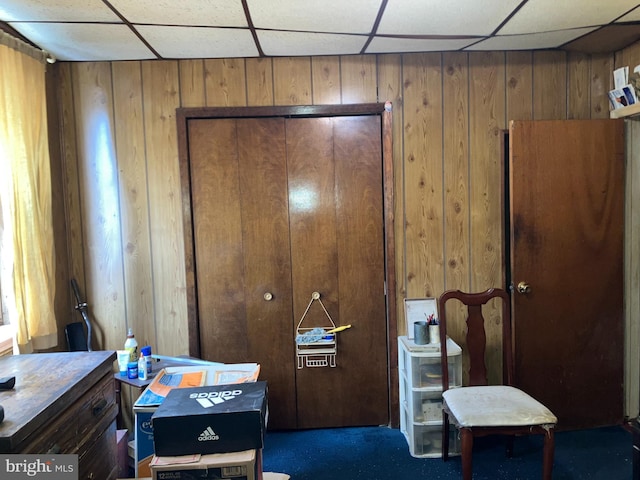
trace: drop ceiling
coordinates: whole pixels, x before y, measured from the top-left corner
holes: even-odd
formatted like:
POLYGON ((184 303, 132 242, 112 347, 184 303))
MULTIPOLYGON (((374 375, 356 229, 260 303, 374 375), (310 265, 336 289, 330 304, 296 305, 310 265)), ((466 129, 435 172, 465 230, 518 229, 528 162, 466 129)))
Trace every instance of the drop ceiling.
POLYGON ((1 0, 0 5, 0 27, 46 51, 51 57, 64 61, 97 61, 120 60, 334 55, 453 51, 562 49, 593 53, 616 51, 640 39, 640 3, 627 0, 230 0, 1 0))

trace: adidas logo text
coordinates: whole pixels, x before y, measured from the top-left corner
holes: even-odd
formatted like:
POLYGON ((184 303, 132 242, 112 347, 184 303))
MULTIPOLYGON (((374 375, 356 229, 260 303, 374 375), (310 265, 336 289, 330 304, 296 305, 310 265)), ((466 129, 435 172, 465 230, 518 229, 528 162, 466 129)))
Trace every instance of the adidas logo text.
POLYGON ((194 399, 204 408, 209 408, 226 401, 234 398, 242 394, 242 390, 229 390, 228 391, 212 392, 191 393, 189 396, 190 399, 194 399))
POLYGON ((221 391, 207 392, 191 393, 188 398, 205 398, 228 397, 234 397, 242 394, 242 390, 231 390, 221 391))
POLYGON ((219 440, 219 436, 215 433, 211 427, 209 426, 199 435, 198 440, 198 441, 202 442, 207 441, 212 441, 219 440))

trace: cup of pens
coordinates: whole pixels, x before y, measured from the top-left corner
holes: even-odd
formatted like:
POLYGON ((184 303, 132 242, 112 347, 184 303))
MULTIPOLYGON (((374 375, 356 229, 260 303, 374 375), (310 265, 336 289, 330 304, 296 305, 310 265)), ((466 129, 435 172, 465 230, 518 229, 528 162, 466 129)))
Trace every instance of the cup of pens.
POLYGON ((430 344, 435 344, 440 343, 440 338, 439 323, 437 319, 434 314, 430 314, 427 318, 429 341, 430 344))

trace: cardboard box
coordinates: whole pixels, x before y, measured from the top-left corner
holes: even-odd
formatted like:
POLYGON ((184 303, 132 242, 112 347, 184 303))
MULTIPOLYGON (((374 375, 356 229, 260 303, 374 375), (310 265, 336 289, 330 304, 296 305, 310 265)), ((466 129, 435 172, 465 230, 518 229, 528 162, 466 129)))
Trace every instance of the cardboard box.
POLYGON ((135 475, 136 478, 151 477, 151 471, 149 465, 154 455, 153 432, 151 419, 153 414, 156 410, 156 407, 134 407, 135 423, 135 449, 134 453, 135 475))
POLYGON ((150 463, 154 454, 153 429, 151 417, 171 389, 185 388, 195 385, 215 385, 221 382, 226 384, 230 383, 247 381, 252 382, 256 380, 260 370, 259 365, 254 363, 246 363, 244 364, 221 364, 167 367, 155 373, 152 381, 134 403, 133 410, 135 418, 134 454, 135 474, 136 478, 151 477, 150 463))
POLYGON ((251 450, 222 454, 192 455, 173 457, 154 457, 151 463, 152 479, 155 480, 258 480, 262 477, 260 473, 257 450, 251 450))
POLYGON ((253 383, 210 386, 171 390, 152 417, 155 453, 159 456, 176 456, 198 453, 202 454, 223 453, 262 448, 267 419, 267 384, 263 381, 253 383))

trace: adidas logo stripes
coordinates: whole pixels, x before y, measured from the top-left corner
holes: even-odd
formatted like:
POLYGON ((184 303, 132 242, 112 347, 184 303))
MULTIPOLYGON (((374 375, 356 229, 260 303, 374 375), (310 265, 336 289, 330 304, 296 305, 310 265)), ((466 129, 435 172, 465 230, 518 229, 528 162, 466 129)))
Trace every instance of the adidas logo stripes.
POLYGON ((223 403, 225 401, 224 399, 219 397, 214 397, 216 398, 198 398, 196 399, 199 404, 204 408, 209 408, 214 406, 215 405, 223 403))
POLYGON ((207 441, 212 441, 219 440, 219 436, 215 433, 211 427, 209 425, 200 435, 199 434, 198 441, 202 442, 207 441))

